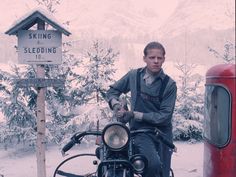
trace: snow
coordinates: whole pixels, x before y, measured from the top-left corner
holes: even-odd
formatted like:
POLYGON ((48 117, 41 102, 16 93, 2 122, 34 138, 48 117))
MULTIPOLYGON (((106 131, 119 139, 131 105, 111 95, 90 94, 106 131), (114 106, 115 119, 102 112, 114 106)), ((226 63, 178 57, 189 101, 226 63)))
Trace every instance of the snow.
MULTIPOLYGON (((176 142, 175 144, 177 147, 177 153, 173 153, 172 167, 174 171, 176 177, 202 177, 203 161, 203 143, 192 144, 184 142, 176 142)), ((5 177, 32 177, 37 176, 36 156, 33 150, 18 150, 10 149, 6 151, 0 148, 0 157, 1 161, 0 166, 0 177, 2 173, 5 177)), ((61 156, 59 147, 53 146, 48 148, 46 152, 46 165, 47 177, 52 177, 54 171, 57 165, 63 160, 69 157, 78 153, 93 153, 94 148, 90 147, 90 148, 86 147, 82 148, 83 147, 78 146, 69 151, 69 156, 63 157, 61 156)), ((92 163, 93 158, 87 158, 85 157, 75 164, 70 166, 74 170, 79 170, 83 169, 84 173, 90 172, 88 170, 96 167, 92 163)))
POLYGON ((177 147, 177 153, 174 153, 173 155, 172 166, 176 177, 202 177, 203 163, 203 143, 200 143, 192 144, 181 142, 177 142, 179 143, 175 143, 177 147))
POLYGON ((22 23, 28 18, 34 14, 36 12, 40 13, 41 14, 52 21, 55 24, 59 26, 64 29, 60 23, 52 14, 48 12, 44 9, 37 7, 39 8, 36 8, 27 13, 22 16, 17 20, 15 20, 9 29, 9 30, 14 28, 18 25, 22 23))

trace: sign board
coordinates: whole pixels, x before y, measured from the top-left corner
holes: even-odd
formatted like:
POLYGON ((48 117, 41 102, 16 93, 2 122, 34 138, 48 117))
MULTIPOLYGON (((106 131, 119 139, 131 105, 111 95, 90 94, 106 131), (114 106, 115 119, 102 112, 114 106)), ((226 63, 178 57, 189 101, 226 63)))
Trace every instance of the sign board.
POLYGON ((36 78, 32 79, 22 79, 16 80, 16 85, 19 87, 51 87, 49 86, 54 87, 64 87, 64 85, 65 81, 61 79, 49 79, 39 78, 36 78))
POLYGON ((18 59, 20 64, 61 64, 62 56, 62 51, 61 47, 62 41, 62 35, 59 31, 51 30, 22 30, 18 31, 18 59))

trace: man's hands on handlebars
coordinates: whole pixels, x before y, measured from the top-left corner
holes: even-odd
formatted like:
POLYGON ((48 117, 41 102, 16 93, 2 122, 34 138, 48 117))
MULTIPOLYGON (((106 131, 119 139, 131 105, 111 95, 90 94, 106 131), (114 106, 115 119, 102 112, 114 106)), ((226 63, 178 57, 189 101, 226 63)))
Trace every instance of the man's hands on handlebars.
POLYGON ((122 116, 120 117, 116 117, 119 119, 117 120, 123 123, 126 123, 130 121, 134 116, 134 113, 131 111, 124 111, 122 116))
POLYGON ((117 119, 119 122, 126 123, 130 121, 130 119, 134 117, 134 113, 132 111, 128 111, 122 107, 122 105, 117 103, 117 105, 116 103, 113 107, 113 111, 114 115, 117 119))
POLYGON ((113 107, 113 112, 115 117, 116 116, 118 112, 122 110, 123 109, 124 109, 120 103, 116 103, 113 107))

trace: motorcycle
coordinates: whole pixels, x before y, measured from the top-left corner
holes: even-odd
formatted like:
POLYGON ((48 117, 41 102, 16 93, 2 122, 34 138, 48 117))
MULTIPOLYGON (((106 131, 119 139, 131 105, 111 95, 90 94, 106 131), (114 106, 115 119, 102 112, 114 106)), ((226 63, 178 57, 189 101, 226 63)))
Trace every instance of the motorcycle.
MULTIPOLYGON (((133 136, 139 133, 151 133, 155 135, 160 141, 160 142, 165 144, 175 152, 176 148, 174 144, 168 140, 162 132, 156 128, 152 130, 148 129, 132 130, 131 132, 126 125, 119 122, 107 124, 103 130, 87 131, 75 133, 71 138, 71 140, 63 147, 61 151, 63 155, 72 148, 75 144, 79 144, 82 142, 83 138, 89 135, 93 135, 99 137, 97 143, 95 143, 99 146, 95 149, 95 153, 93 154, 86 153, 73 156, 66 159, 59 164, 55 170, 53 177, 129 177, 142 176, 147 168, 148 165, 147 160, 142 154, 135 154, 134 151, 133 136), (97 166, 95 171, 85 175, 78 174, 74 174, 61 169, 61 167, 71 160, 82 156, 94 156, 97 160, 93 160, 93 164, 97 166)), ((173 171, 171 170, 170 176, 174 177, 173 171)))

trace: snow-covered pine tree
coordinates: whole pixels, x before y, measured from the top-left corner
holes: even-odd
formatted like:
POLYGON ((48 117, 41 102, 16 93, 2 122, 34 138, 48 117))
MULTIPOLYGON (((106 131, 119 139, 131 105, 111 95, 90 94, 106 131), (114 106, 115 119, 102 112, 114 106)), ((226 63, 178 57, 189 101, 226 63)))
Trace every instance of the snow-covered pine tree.
POLYGON ((227 41, 224 46, 224 52, 222 54, 216 50, 210 47, 208 47, 209 51, 213 53, 215 57, 221 59, 219 60, 223 60, 226 63, 236 63, 236 58, 235 51, 236 47, 235 43, 233 43, 229 41, 227 41))
POLYGON ((17 143, 26 143, 33 146, 36 138, 36 132, 35 128, 36 124, 35 103, 36 91, 34 88, 23 88, 23 89, 16 87, 16 80, 21 79, 25 77, 30 78, 34 77, 34 69, 29 66, 24 66, 20 69, 18 66, 12 67, 12 72, 7 72, 0 70, 0 82, 1 80, 0 89, 1 96, 0 99, 0 108, 2 112, 5 117, 5 121, 2 125, 0 136, 1 143, 3 143, 6 149, 9 146, 13 146, 17 143))
MULTIPOLYGON (((73 133, 87 129, 95 128, 97 122, 95 121, 106 122, 107 117, 110 117, 110 111, 107 105, 104 101, 104 92, 113 79, 113 73, 115 72, 114 65, 115 59, 118 53, 114 53, 112 48, 107 49, 101 46, 99 42, 95 42, 91 48, 86 50, 87 55, 80 60, 76 60, 73 55, 64 55, 65 60, 62 66, 56 66, 60 68, 56 69, 55 72, 51 72, 45 75, 54 73, 56 75, 66 80, 66 86, 62 89, 47 89, 51 92, 50 99, 47 100, 49 104, 50 110, 53 116, 52 120, 48 123, 50 131, 57 141, 58 142, 62 141, 67 138, 71 137, 73 133)), ((62 53, 66 54, 69 50, 66 50, 62 53)))
MULTIPOLYGON (((213 53, 215 57, 221 60, 223 60, 224 63, 236 63, 236 56, 235 52, 236 48, 235 40, 232 40, 234 41, 226 41, 224 45, 224 51, 222 52, 220 52, 216 50, 209 46, 208 49, 209 51, 213 53)), ((235 8, 234 10, 235 4, 234 6, 235 2, 233 1, 229 1, 227 4, 227 8, 225 12, 225 14, 232 22, 232 24, 235 24, 235 8)), ((233 25, 232 31, 236 32, 235 31, 235 25, 233 25)), ((234 35, 234 39, 235 39, 235 37, 234 35)), ((235 32, 234 34, 235 35, 235 32)))
POLYGON ((100 93, 102 93, 99 91, 105 91, 112 82, 114 82, 114 75, 115 71, 114 66, 115 60, 119 54, 118 52, 114 52, 112 48, 111 47, 107 48, 103 47, 101 42, 95 41, 93 44, 92 48, 88 51, 83 63, 84 63, 84 75, 83 75, 85 79, 83 85, 84 89, 87 90, 87 100, 92 102, 99 103, 100 101, 104 101, 104 99, 100 93))
POLYGON ((113 48, 107 47, 102 43, 97 40, 92 43, 92 45, 89 49, 85 50, 85 56, 83 59, 83 67, 81 71, 84 79, 81 83, 82 87, 86 92, 84 99, 86 100, 88 107, 94 107, 93 111, 87 111, 80 116, 84 117, 88 117, 91 126, 89 127, 91 128, 96 126, 99 121, 102 127, 111 117, 111 111, 108 106, 108 105, 105 101, 105 93, 109 85, 114 82, 114 74, 116 70, 114 64, 119 54, 118 52, 114 52, 113 48))
POLYGON ((203 120, 203 111, 204 107, 203 100, 204 102, 203 90, 201 89, 203 78, 201 75, 193 73, 193 69, 197 66, 190 64, 183 63, 183 64, 177 63, 176 67, 181 73, 177 82, 178 91, 175 109, 173 117, 173 129, 174 139, 179 140, 201 140, 202 138, 203 128, 202 124, 203 120))
MULTIPOLYGON (((45 65, 46 73, 46 77, 53 79, 60 79, 65 81, 64 87, 51 87, 47 88, 46 97, 46 105, 48 113, 48 118, 47 125, 49 135, 54 141, 58 143, 62 140, 64 135, 67 133, 68 129, 65 128, 66 125, 74 119, 77 113, 75 111, 77 107, 86 103, 86 100, 84 99, 86 92, 85 90, 81 88, 81 84, 80 83, 84 80, 83 76, 79 73, 79 69, 81 66, 81 59, 70 52, 71 42, 63 43, 63 61, 61 65, 45 65)), ((74 129, 73 132, 77 131, 77 127, 73 125, 74 129)))

